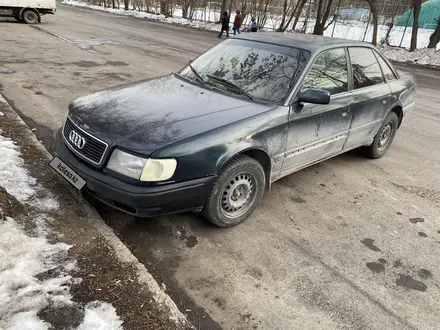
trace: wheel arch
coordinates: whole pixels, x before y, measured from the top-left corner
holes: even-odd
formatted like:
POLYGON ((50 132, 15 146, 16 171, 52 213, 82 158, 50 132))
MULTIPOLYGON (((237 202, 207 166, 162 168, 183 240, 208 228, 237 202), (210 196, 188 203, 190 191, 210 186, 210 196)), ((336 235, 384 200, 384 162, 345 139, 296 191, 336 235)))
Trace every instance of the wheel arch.
POLYGON ((237 152, 226 160, 222 162, 217 164, 216 173, 217 173, 232 159, 240 155, 245 155, 258 161, 263 168, 265 174, 266 182, 266 190, 270 190, 271 185, 272 163, 272 159, 266 151, 261 148, 255 147, 251 147, 237 152))
POLYGON ((402 106, 398 105, 397 105, 393 107, 390 112, 395 112, 398 118, 398 127, 399 129, 403 120, 403 110, 402 106))
POLYGON ((19 13, 19 18, 22 19, 23 19, 23 13, 28 10, 30 10, 36 13, 39 19, 41 18, 39 17, 41 17, 39 12, 36 8, 30 7, 25 7, 21 8, 21 9, 19 13))

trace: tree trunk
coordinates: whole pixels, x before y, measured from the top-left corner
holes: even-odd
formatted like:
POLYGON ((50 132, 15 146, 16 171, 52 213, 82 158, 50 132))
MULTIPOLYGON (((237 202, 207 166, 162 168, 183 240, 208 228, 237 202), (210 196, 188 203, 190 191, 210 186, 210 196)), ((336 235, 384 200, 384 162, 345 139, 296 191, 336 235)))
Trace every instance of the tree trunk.
POLYGON ((128 11, 129 9, 129 0, 124 0, 124 10, 128 11))
POLYGON ((389 40, 390 34, 394 26, 394 24, 395 18, 399 10, 400 6, 400 4, 395 4, 394 10, 392 15, 390 23, 389 23, 387 32, 385 37, 385 41, 388 46, 390 46, 390 44, 389 40))
POLYGON ((281 22, 278 29, 276 30, 279 32, 283 32, 284 30, 284 26, 287 14, 287 8, 288 0, 284 0, 283 5, 283 10, 282 15, 281 22))
POLYGON ((184 3, 182 6, 182 18, 187 19, 188 19, 189 3, 184 3))
POLYGON ((378 17, 377 0, 366 0, 370 6, 370 8, 373 20, 373 31, 372 44, 376 46, 377 45, 378 27, 378 17))
POLYGON ((307 0, 302 0, 300 5, 296 13, 295 19, 292 27, 292 31, 295 31, 297 25, 303 9, 305 4, 306 4, 307 0))
POLYGON ((438 25, 437 26, 435 30, 430 37, 430 41, 428 47, 428 48, 432 49, 436 49, 437 44, 440 42, 440 16, 437 20, 438 25))
POLYGON ((325 30, 325 26, 329 16, 332 5, 333 0, 328 0, 327 4, 326 5, 324 14, 322 14, 322 12, 324 5, 324 0, 320 0, 318 5, 317 16, 313 34, 318 35, 323 35, 323 34, 325 30))
MULTIPOLYGON (((221 7, 220 18, 220 22, 221 20, 223 15, 223 11, 224 13, 227 9, 227 0, 222 0, 221 7)), ((230 15, 231 13, 229 12, 228 14, 230 15)))
MULTIPOLYGON (((285 26, 285 29, 287 29, 290 25, 292 21, 293 17, 297 17, 299 12, 300 14, 302 10, 302 9, 305 4, 305 2, 308 0, 298 0, 298 1, 295 6, 290 16, 288 21, 285 26)), ((294 27, 291 29, 294 30, 294 27)))
POLYGON ((413 0, 413 12, 414 18, 413 22, 412 33, 410 49, 409 51, 412 52, 416 50, 417 46, 417 38, 419 23, 419 16, 421 9, 421 0, 413 0))

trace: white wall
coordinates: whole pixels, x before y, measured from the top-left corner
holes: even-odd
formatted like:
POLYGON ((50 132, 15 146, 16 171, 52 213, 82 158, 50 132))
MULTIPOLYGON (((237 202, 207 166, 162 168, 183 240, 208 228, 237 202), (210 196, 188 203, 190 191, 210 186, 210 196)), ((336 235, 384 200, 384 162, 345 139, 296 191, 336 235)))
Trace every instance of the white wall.
POLYGON ((40 8, 55 9, 56 7, 56 1, 54 0, 0 0, 0 7, 4 6, 13 7, 25 7, 40 8))

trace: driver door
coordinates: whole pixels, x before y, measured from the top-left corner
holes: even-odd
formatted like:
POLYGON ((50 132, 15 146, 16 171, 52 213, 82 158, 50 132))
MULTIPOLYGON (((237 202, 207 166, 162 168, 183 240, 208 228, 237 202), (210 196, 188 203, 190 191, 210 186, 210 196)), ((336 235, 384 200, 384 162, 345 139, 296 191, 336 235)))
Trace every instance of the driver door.
POLYGON ((283 176, 337 154, 341 152, 346 141, 352 118, 352 113, 351 109, 354 99, 352 94, 349 90, 348 67, 348 55, 345 48, 336 48, 325 51, 318 55, 302 84, 301 91, 313 88, 329 91, 331 95, 330 103, 325 105, 319 104, 301 103, 295 100, 290 108, 289 117, 289 124, 285 156, 282 168, 283 176))

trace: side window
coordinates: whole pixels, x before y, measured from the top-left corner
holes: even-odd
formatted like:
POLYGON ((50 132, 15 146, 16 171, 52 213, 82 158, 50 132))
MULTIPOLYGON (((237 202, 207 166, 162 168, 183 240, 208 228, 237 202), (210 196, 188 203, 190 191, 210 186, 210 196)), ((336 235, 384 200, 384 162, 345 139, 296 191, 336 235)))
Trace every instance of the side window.
POLYGON ((381 69, 371 49, 362 47, 353 47, 348 49, 349 50, 353 71, 353 77, 354 89, 357 89, 374 85, 384 82, 381 69))
POLYGON ((375 51, 375 54, 379 63, 381 68, 382 68, 383 73, 386 80, 389 81, 397 79, 397 78, 394 73, 391 69, 387 63, 383 58, 382 55, 375 51))
POLYGON ((303 83, 301 90, 306 90, 312 88, 326 90, 332 95, 348 91, 348 71, 346 54, 344 48, 339 48, 325 51, 318 55, 318 57, 309 71, 303 83))

